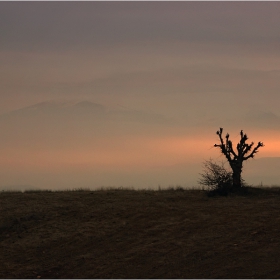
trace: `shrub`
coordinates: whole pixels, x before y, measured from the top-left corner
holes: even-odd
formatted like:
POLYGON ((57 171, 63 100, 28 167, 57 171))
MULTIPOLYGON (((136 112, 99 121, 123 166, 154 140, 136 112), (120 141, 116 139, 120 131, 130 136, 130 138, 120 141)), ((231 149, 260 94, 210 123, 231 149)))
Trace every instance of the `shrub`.
POLYGON ((200 185, 207 186, 209 191, 208 194, 209 196, 217 194, 221 195, 226 196, 232 191, 233 187, 232 176, 232 172, 225 168, 224 163, 218 164, 214 162, 213 163, 212 159, 206 161, 202 164, 204 165, 203 173, 199 173, 201 177, 198 182, 200 185))

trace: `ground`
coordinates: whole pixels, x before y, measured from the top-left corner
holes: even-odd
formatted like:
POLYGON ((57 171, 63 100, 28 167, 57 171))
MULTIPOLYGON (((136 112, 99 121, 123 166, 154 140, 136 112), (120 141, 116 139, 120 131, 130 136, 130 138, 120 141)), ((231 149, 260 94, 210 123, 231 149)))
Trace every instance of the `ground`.
POLYGON ((179 189, 158 191, 112 190, 51 192, 0 192, 0 278, 155 278, 280 278, 280 189, 254 191, 244 196, 208 197, 205 191, 185 190, 179 189))

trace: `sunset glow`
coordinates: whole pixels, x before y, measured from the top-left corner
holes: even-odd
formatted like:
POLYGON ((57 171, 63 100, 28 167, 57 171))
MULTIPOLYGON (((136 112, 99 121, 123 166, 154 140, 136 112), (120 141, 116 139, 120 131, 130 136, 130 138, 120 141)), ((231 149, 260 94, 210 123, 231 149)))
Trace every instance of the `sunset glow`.
POLYGON ((0 56, 0 128, 2 132, 0 140, 0 189, 30 185, 40 188, 62 189, 88 186, 95 188, 102 186, 133 186, 141 188, 154 188, 158 186, 181 185, 185 187, 196 187, 203 161, 212 158, 218 162, 226 160, 214 146, 219 140, 215 132, 222 126, 235 145, 239 142, 241 129, 249 136, 248 142, 264 142, 264 147, 260 149, 255 158, 247 162, 243 173, 249 183, 256 184, 262 181, 267 184, 280 184, 278 172, 280 161, 280 116, 279 112, 280 94, 280 48, 279 44, 280 2, 113 2, 84 2, 0 2, 1 31, 0 56))

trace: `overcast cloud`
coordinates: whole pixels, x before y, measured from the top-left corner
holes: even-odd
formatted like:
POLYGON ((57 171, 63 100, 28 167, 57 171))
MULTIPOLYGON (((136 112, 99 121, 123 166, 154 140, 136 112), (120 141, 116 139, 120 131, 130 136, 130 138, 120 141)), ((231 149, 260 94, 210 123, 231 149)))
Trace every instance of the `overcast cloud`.
POLYGON ((215 131, 221 126, 234 137, 233 141, 237 141, 239 130, 244 129, 253 141, 263 141, 266 145, 257 157, 279 157, 280 51, 280 2, 99 2, 0 2, 0 124, 4 136, 1 141, 1 150, 4 156, 0 160, 2 185, 30 184, 50 188, 84 185, 133 185, 141 187, 173 184, 190 185, 196 184, 200 166, 203 160, 212 157, 221 160, 219 152, 209 148, 216 142, 215 131), (96 120, 91 114, 88 121, 82 121, 78 115, 65 113, 65 106, 74 106, 80 104, 97 104, 103 108, 106 116, 114 116, 115 122, 105 118, 96 120), (42 102, 49 105, 46 115, 38 117, 34 112, 26 119, 27 107, 42 109, 42 102), (52 117, 53 110, 61 112, 57 120, 52 117), (19 119, 16 110, 24 113, 19 119), (14 116, 12 121, 7 115, 14 116))

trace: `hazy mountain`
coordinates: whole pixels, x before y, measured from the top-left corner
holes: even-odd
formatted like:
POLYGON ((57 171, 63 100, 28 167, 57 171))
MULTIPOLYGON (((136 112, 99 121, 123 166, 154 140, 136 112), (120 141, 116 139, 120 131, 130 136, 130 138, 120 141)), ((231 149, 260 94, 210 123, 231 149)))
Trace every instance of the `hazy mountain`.
MULTIPOLYGON (((150 112, 138 111, 116 105, 110 107, 88 101, 46 101, 15 110, 0 116, 0 128, 2 132, 0 139, 0 174, 3 185, 19 185, 26 184, 45 187, 52 186, 56 188, 92 185, 96 186, 107 185, 143 186, 172 185, 195 186, 202 168, 203 158, 207 155, 211 156, 211 139, 209 139, 209 147, 204 143, 203 136, 201 142, 192 140, 197 136, 192 133, 192 127, 185 125, 177 126, 164 116, 150 112), (197 145, 201 145, 202 149, 197 149, 197 145), (184 164, 179 163, 186 160, 184 164)), ((246 161, 243 172, 244 178, 249 184, 279 184, 280 157, 276 158, 257 158, 246 161)), ((197 131, 204 131, 208 126, 204 125, 203 130, 197 126, 197 131)))
POLYGON ((29 119, 36 118, 54 118, 73 117, 77 117, 82 114, 83 115, 101 116, 105 113, 105 109, 102 105, 86 101, 78 102, 74 103, 74 102, 51 101, 47 101, 39 103, 33 105, 21 108, 10 112, 0 116, 0 120, 15 120, 27 118, 29 119))
POLYGON ((70 149, 81 147, 93 147, 104 140, 111 141, 110 146, 114 146, 117 138, 134 135, 137 136, 162 134, 169 127, 170 121, 162 115, 128 109, 117 105, 113 107, 106 107, 102 105, 88 101, 69 102, 63 101, 46 101, 12 111, 0 116, 0 128, 3 133, 0 142, 2 148, 7 147, 15 147, 32 149, 32 147, 37 147, 41 149, 55 148, 55 149, 68 147, 70 149))
POLYGON ((255 126, 259 128, 280 128, 280 117, 274 113, 269 111, 254 110, 250 110, 250 111, 245 114, 244 113, 243 119, 250 125, 255 126))
POLYGON ((280 157, 265 157, 261 158, 251 159, 245 162, 243 170, 243 174, 246 181, 255 185, 261 184, 266 185, 280 185, 279 171, 280 169, 280 157))
POLYGON ((163 115, 129 109, 118 105, 113 108, 108 108, 103 105, 87 101, 80 101, 76 102, 72 101, 45 101, 9 112, 0 116, 0 120, 23 120, 25 119, 29 121, 38 121, 45 119, 60 121, 70 120, 77 121, 75 120, 82 121, 106 120, 115 121, 137 122, 148 123, 167 124, 171 121, 163 115))

